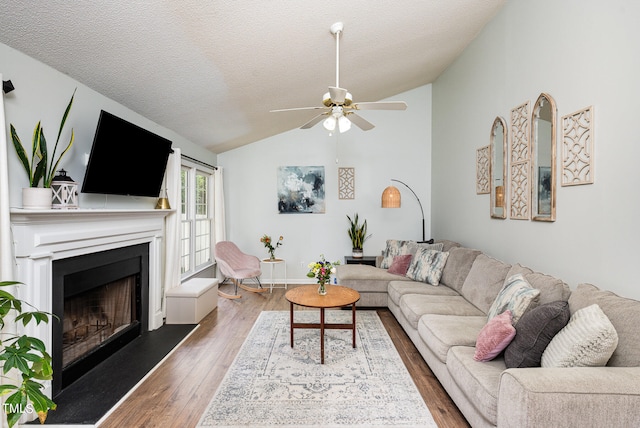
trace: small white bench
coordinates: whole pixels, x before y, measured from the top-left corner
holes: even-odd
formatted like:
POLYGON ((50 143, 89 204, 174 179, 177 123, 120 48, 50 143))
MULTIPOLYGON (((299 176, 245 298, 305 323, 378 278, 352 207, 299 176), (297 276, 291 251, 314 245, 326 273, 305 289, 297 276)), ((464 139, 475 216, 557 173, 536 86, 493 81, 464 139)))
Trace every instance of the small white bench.
POLYGON ((218 279, 214 278, 193 278, 171 289, 166 292, 166 324, 197 324, 217 306, 218 300, 218 279))

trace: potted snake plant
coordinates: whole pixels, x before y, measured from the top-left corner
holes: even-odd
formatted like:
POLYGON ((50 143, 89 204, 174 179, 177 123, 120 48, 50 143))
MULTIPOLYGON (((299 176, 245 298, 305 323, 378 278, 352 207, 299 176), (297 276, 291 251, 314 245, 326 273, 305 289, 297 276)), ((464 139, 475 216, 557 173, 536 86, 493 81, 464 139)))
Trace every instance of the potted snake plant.
POLYGON ((10 123, 10 134, 18 157, 29 179, 29 187, 23 189, 23 208, 36 209, 46 209, 51 208, 52 196, 51 184, 61 160, 71 147, 74 141, 74 132, 72 128, 70 138, 56 159, 56 155, 61 135, 74 100, 75 90, 63 114, 53 152, 49 155, 46 139, 40 121, 36 125, 33 132, 30 157, 16 132, 14 125, 10 123), (38 186, 42 180, 42 187, 38 186))
POLYGON ((363 258, 363 243, 372 235, 367 235, 367 223, 366 219, 361 225, 359 222, 359 217, 357 213, 355 213, 352 219, 348 214, 347 216, 350 226, 348 230, 348 234, 351 240, 352 244, 352 256, 355 258, 363 258))

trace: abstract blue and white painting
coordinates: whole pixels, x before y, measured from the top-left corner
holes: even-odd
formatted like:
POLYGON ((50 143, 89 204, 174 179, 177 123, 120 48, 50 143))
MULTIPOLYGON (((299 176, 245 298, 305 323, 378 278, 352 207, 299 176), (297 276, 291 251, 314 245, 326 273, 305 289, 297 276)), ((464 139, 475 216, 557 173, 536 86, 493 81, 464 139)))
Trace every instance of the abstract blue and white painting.
POLYGON ((278 168, 277 188, 278 198, 278 210, 280 214, 295 213, 325 213, 325 175, 324 166, 282 166, 278 168))

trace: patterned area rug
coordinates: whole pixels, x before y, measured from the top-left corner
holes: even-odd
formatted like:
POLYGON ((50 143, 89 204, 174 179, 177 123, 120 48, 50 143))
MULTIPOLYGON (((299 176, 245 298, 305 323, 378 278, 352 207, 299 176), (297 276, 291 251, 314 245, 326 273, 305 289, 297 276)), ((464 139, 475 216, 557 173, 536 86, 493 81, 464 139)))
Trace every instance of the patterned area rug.
MULTIPOLYGON (((295 329, 294 349, 290 347, 289 311, 274 311, 261 313, 200 421, 198 427, 222 426, 227 427, 251 426, 308 427, 349 427, 408 426, 437 427, 432 417, 377 314, 373 311, 358 311, 357 316, 357 333, 356 348, 352 348, 352 332, 348 330, 325 330, 325 365, 320 364, 319 329, 295 329)), ((351 321, 351 311, 341 310, 326 311, 326 322, 347 323, 351 321)), ((295 311, 295 322, 319 322, 319 311, 295 311)))

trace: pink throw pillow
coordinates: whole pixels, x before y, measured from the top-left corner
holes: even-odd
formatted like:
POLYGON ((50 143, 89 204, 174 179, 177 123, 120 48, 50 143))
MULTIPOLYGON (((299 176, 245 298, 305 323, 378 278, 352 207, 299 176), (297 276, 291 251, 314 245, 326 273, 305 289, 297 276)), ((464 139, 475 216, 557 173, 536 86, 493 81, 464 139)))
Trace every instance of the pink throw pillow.
POLYGON ((400 255, 394 257, 391 265, 388 270, 388 273, 404 276, 406 273, 411 262, 412 255, 408 254, 409 255, 400 255))
POLYGON ((501 314, 494 317, 483 327, 478 336, 476 343, 476 349, 474 355, 474 360, 484 362, 492 360, 504 350, 515 337, 516 331, 511 323, 512 317, 511 311, 507 310, 501 314))

